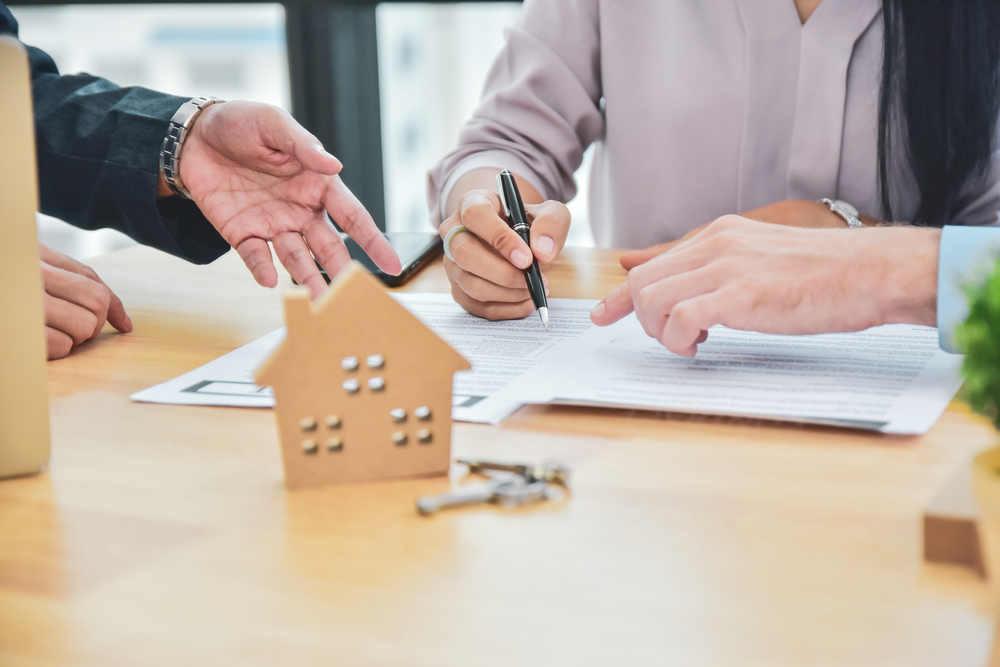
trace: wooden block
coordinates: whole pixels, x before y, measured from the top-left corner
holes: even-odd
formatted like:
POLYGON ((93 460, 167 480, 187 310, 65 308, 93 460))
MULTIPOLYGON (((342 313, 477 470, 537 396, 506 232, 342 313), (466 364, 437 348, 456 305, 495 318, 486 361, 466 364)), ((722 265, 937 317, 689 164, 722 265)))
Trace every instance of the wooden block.
POLYGON ((4 229, 3 258, 0 262, 0 360, 0 478, 38 472, 48 462, 50 449, 48 389, 42 286, 35 212, 38 206, 35 153, 28 58, 23 46, 9 35, 0 38, 0 148, 0 229, 4 229))
POLYGON ((971 463, 962 465, 926 508, 923 521, 923 547, 924 559, 929 562, 952 564, 971 568, 983 578, 986 574, 978 525, 979 513, 973 496, 971 482, 971 463))
POLYGON ((314 305, 305 289, 290 290, 285 298, 286 338, 256 372, 257 384, 274 387, 275 407, 287 488, 295 488, 413 476, 446 474, 450 465, 451 414, 453 373, 471 368, 469 362, 384 291, 381 285, 356 262, 341 273, 314 305))

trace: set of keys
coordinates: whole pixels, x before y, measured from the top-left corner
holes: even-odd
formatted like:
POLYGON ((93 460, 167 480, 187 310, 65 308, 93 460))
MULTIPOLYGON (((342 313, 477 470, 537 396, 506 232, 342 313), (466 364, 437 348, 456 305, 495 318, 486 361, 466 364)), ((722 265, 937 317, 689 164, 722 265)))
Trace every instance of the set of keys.
POLYGON ((467 505, 491 503, 506 507, 514 507, 546 501, 559 501, 565 496, 570 472, 567 466, 557 461, 548 461, 540 465, 514 464, 483 460, 457 460, 456 463, 467 466, 469 473, 477 473, 490 477, 487 482, 479 484, 469 484, 447 493, 418 498, 416 502, 417 510, 421 515, 428 516, 442 509, 467 505))

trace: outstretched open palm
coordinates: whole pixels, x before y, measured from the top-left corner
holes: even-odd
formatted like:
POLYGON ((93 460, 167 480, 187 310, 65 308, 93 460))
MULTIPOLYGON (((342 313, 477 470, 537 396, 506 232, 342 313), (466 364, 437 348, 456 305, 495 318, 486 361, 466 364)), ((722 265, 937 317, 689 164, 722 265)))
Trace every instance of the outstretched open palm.
POLYGON ((235 248, 259 284, 269 287, 277 286, 277 274, 267 242, 271 242, 279 259, 296 281, 308 287, 315 298, 326 286, 313 260, 313 255, 332 277, 350 261, 347 249, 327 217, 327 212, 345 232, 355 239, 382 270, 397 275, 401 269, 399 259, 366 210, 337 175, 343 165, 323 149, 322 145, 283 110, 268 105, 236 101, 207 107, 186 137, 180 161, 180 176, 196 204, 225 240, 235 248))

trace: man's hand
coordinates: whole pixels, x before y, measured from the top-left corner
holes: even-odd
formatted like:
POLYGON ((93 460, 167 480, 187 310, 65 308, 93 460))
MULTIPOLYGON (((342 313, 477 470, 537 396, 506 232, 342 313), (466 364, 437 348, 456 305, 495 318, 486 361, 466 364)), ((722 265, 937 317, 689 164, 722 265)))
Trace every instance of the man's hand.
POLYGON ((693 356, 712 325, 720 324, 737 329, 780 334, 810 334, 855 331, 882 324, 901 322, 934 326, 936 319, 937 268, 940 230, 890 225, 869 229, 801 229, 757 222, 736 216, 726 216, 710 224, 704 231, 629 272, 628 280, 592 310, 593 322, 604 327, 634 311, 646 332, 678 355, 693 356))
POLYGON ((107 321, 120 332, 127 333, 133 331, 133 324, 121 301, 98 276, 91 268, 43 245, 40 245, 40 259, 44 296, 44 310, 48 359, 52 360, 66 357, 74 347, 97 336, 107 321))
POLYGON ((491 320, 520 319, 535 311, 526 285, 523 271, 536 258, 543 271, 557 256, 564 244, 569 230, 570 214, 564 204, 554 201, 541 201, 541 197, 531 185, 519 180, 518 186, 525 203, 525 210, 531 223, 531 248, 510 228, 503 217, 499 196, 493 191, 482 189, 482 185, 493 182, 497 170, 474 170, 458 182, 454 189, 464 191, 457 203, 454 213, 440 225, 439 232, 443 239, 457 225, 463 225, 468 229, 453 236, 449 250, 455 261, 445 258, 444 264, 456 302, 468 312, 491 320), (472 183, 479 185, 479 189, 464 190, 463 186, 472 183))
POLYGON ((327 212, 351 237, 355 239, 383 271, 397 275, 401 270, 399 259, 366 210, 337 176, 343 165, 324 150, 319 141, 281 109, 263 104, 235 101, 208 106, 192 126, 181 151, 180 176, 199 208, 225 239, 235 248, 259 284, 269 287, 277 286, 277 276, 268 242, 272 243, 279 259, 296 281, 309 288, 314 298, 327 286, 313 261, 313 254, 332 277, 350 261, 348 251, 326 216, 327 212))
MULTIPOLYGON (((846 224, 843 219, 832 212, 826 205, 816 201, 802 200, 787 200, 773 203, 763 207, 742 213, 741 217, 768 223, 805 228, 844 228, 846 224)), ((678 240, 654 245, 647 248, 627 251, 620 258, 621 265, 628 270, 640 265, 693 237, 706 228, 707 224, 696 228, 678 240)), ((867 225, 878 224, 875 220, 866 216, 861 216, 862 221, 867 225)))

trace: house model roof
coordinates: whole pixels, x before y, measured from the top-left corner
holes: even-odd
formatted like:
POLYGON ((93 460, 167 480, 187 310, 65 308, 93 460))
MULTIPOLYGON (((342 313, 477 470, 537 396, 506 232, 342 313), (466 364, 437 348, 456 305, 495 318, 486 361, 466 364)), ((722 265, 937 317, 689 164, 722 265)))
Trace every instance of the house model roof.
POLYGON ((419 393, 421 386, 438 378, 450 388, 454 372, 471 368, 471 363, 390 296, 378 281, 356 261, 341 272, 315 304, 311 303, 306 288, 290 289, 285 296, 286 337, 277 349, 255 372, 258 385, 274 387, 279 400, 283 388, 319 383, 340 388, 340 383, 335 381, 343 372, 342 363, 345 358, 366 359, 373 355, 382 356, 385 364, 384 380, 392 385, 393 393, 419 393))

